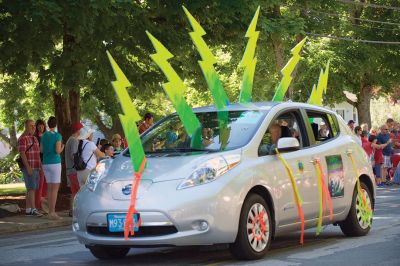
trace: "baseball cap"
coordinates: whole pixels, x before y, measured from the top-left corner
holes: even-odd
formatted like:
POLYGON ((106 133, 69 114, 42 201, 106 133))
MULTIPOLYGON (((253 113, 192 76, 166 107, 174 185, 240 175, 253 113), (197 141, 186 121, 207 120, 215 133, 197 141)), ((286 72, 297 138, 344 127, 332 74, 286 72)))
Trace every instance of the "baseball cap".
POLYGON ((78 138, 79 139, 83 140, 89 138, 90 135, 94 133, 94 130, 86 127, 83 127, 80 132, 80 134, 78 138))
POLYGON ((81 124, 83 123, 77 122, 73 124, 72 125, 72 131, 75 132, 83 128, 84 126, 81 124))

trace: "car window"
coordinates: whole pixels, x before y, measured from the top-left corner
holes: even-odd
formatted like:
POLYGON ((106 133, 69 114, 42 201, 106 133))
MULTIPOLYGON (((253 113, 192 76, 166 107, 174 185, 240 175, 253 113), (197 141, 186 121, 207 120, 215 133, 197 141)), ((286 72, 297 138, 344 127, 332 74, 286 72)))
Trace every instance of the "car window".
POLYGON ((324 113, 309 111, 307 111, 308 121, 308 123, 310 123, 313 134, 315 141, 316 144, 318 144, 333 138, 337 133, 337 129, 333 130, 332 129, 330 121, 329 123, 328 115, 324 113))
POLYGON ((278 117, 271 122, 267 130, 263 136, 262 140, 259 146, 258 152, 259 156, 269 155, 273 154, 278 140, 283 137, 293 137, 297 138, 300 144, 300 148, 304 147, 308 145, 307 137, 302 121, 298 112, 294 111, 290 111, 279 115, 278 117))
POLYGON ((327 114, 330 126, 332 130, 332 136, 333 138, 337 136, 340 130, 339 129, 338 123, 335 115, 331 114, 327 114))

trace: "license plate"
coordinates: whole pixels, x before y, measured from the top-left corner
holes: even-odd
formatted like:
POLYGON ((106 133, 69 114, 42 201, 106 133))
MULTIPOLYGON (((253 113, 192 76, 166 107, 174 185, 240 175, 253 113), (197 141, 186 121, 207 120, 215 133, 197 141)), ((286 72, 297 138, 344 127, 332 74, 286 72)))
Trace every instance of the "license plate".
MULTIPOLYGON (((126 214, 122 213, 117 214, 111 213, 112 214, 107 214, 108 230, 111 232, 123 232, 124 230, 125 221, 126 217, 126 214)), ((135 226, 134 227, 134 231, 136 232, 139 230, 137 221, 138 222, 140 215, 139 213, 134 213, 133 217, 135 226)))

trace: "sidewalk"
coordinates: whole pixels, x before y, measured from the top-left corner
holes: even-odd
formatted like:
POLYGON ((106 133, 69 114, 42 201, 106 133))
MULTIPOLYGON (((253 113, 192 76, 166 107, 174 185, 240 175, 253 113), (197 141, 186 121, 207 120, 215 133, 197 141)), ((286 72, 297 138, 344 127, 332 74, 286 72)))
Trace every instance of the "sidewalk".
POLYGON ((34 230, 51 228, 55 227, 70 226, 72 223, 72 217, 68 217, 68 212, 58 212, 58 215, 64 218, 61 220, 50 220, 44 217, 47 216, 37 217, 28 217, 23 214, 2 218, 0 220, 0 236, 3 236, 7 234, 18 232, 30 231, 34 230))

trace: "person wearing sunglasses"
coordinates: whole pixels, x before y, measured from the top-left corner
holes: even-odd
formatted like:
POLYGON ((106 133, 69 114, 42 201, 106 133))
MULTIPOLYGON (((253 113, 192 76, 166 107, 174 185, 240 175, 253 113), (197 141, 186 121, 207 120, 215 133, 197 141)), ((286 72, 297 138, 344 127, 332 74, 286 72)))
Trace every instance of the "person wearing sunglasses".
POLYGON ((378 143, 379 144, 384 144, 389 143, 386 147, 382 149, 383 161, 381 172, 381 177, 385 183, 386 179, 387 174, 388 176, 388 171, 392 166, 391 157, 393 148, 388 126, 386 125, 388 124, 383 124, 380 128, 380 132, 377 137, 378 143))

